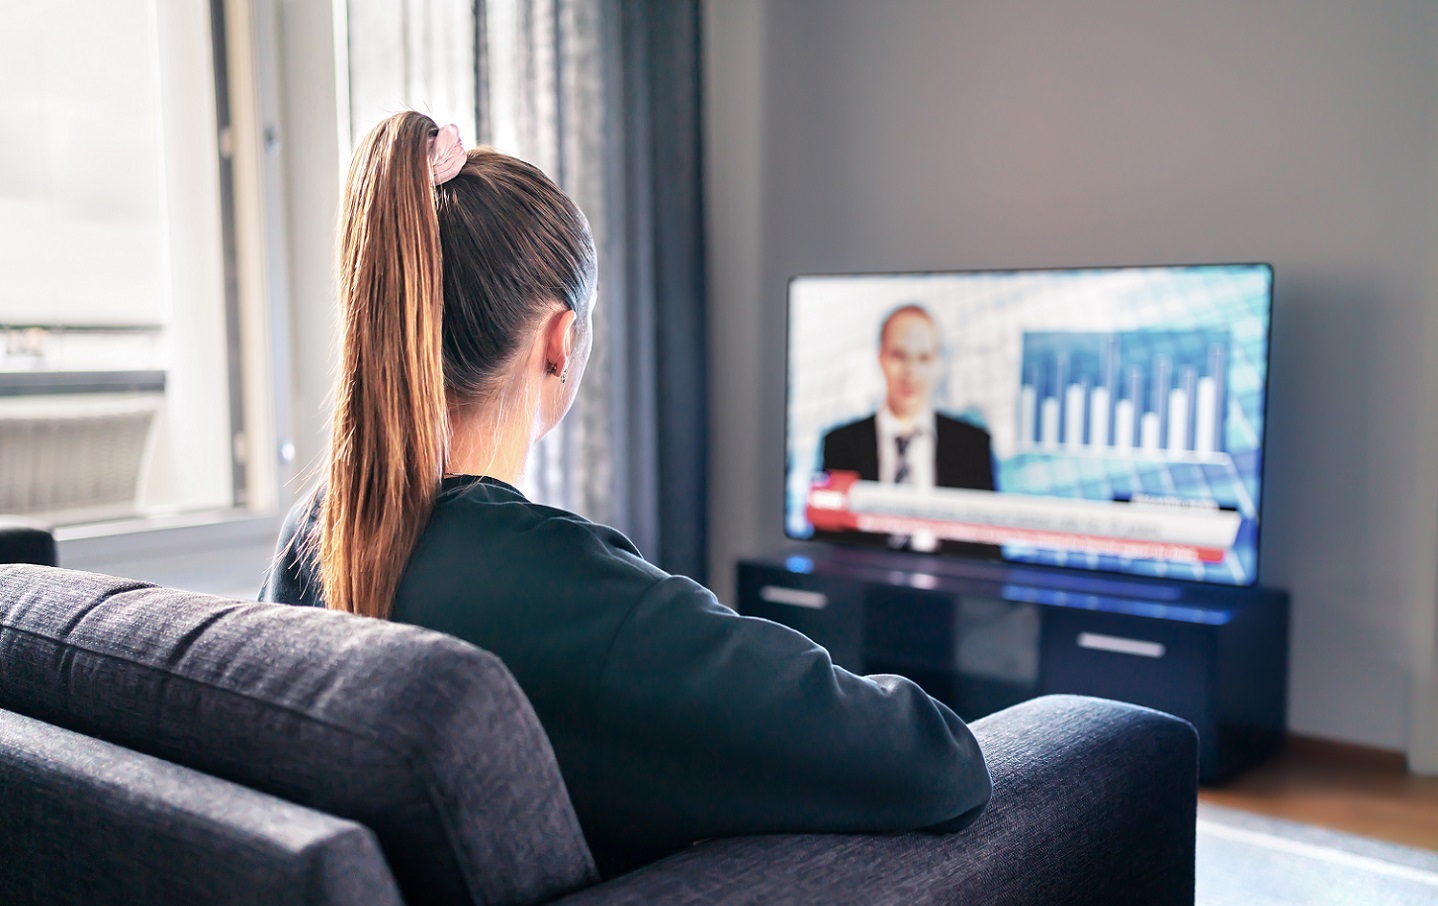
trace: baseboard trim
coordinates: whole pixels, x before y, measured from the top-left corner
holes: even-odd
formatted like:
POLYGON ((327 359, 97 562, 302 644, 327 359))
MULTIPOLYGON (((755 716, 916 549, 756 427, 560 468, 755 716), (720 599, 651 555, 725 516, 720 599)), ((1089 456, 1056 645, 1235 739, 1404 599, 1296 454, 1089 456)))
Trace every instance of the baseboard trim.
POLYGON ((1364 769, 1377 773, 1406 774, 1408 770, 1406 754, 1401 751, 1392 750, 1298 734, 1288 733, 1283 740, 1281 752, 1309 763, 1364 769))

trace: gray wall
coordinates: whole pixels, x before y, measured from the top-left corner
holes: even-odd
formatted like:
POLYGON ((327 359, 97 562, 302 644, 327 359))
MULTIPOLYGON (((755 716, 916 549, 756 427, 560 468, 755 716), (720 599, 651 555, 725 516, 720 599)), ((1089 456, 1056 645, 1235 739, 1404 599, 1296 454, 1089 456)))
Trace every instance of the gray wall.
POLYGON ((780 544, 784 282, 794 273, 1260 260, 1272 261, 1277 274, 1261 581, 1291 590, 1294 601, 1290 725, 1297 732, 1403 750, 1417 709, 1414 677, 1432 675, 1438 508, 1438 255, 1438 5, 1426 0, 1371 3, 1301 0, 878 2, 871 0, 710 0, 707 9, 708 196, 713 284, 713 577, 728 596, 735 557, 780 544))

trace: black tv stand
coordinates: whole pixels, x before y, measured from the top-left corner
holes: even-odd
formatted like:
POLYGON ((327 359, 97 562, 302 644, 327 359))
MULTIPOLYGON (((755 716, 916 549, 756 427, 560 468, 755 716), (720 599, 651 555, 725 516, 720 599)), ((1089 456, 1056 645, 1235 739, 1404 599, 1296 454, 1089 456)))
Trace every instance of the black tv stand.
POLYGON ((1038 695, 1056 693, 1084 694, 1133 702, 1184 717, 1199 730, 1201 780, 1217 784, 1272 753, 1281 741, 1286 719, 1288 598, 1285 592, 1260 588, 1235 588, 872 549, 806 544, 738 563, 739 611, 794 626, 828 649, 837 664, 858 673, 903 673, 969 721, 1038 695))

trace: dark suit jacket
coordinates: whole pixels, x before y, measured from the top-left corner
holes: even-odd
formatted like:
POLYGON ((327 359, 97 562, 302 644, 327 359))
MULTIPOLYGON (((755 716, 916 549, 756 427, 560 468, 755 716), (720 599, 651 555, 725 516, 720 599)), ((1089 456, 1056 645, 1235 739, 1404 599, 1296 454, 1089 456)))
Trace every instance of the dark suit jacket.
MULTIPOLYGON (((995 490, 991 438, 986 430, 937 413, 935 419, 935 485, 941 487, 995 490)), ((857 472, 862 480, 879 481, 878 438, 876 416, 869 417, 834 429, 825 434, 822 444, 822 467, 825 471, 836 470, 857 472)), ((1002 550, 997 546, 950 541, 942 541, 940 551, 985 559, 1000 559, 1002 550)), ((816 532, 815 539, 854 542, 888 546, 887 536, 850 532, 816 532)))
MULTIPOLYGON (((990 436, 987 431, 961 421, 936 414, 936 441, 935 484, 941 487, 995 490, 990 436)), ((879 481, 878 439, 876 416, 869 417, 831 430, 823 438, 823 470, 857 471, 862 480, 879 481)))

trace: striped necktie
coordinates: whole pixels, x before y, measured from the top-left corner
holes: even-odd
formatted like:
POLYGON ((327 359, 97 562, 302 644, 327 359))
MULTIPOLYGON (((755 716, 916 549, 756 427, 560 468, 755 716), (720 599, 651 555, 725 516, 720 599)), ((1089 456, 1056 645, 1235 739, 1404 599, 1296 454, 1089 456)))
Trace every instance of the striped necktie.
POLYGON ((906 436, 896 436, 895 441, 897 453, 896 467, 894 477, 894 484, 904 484, 909 482, 910 476, 910 467, 906 457, 907 450, 916 435, 914 432, 906 436))

